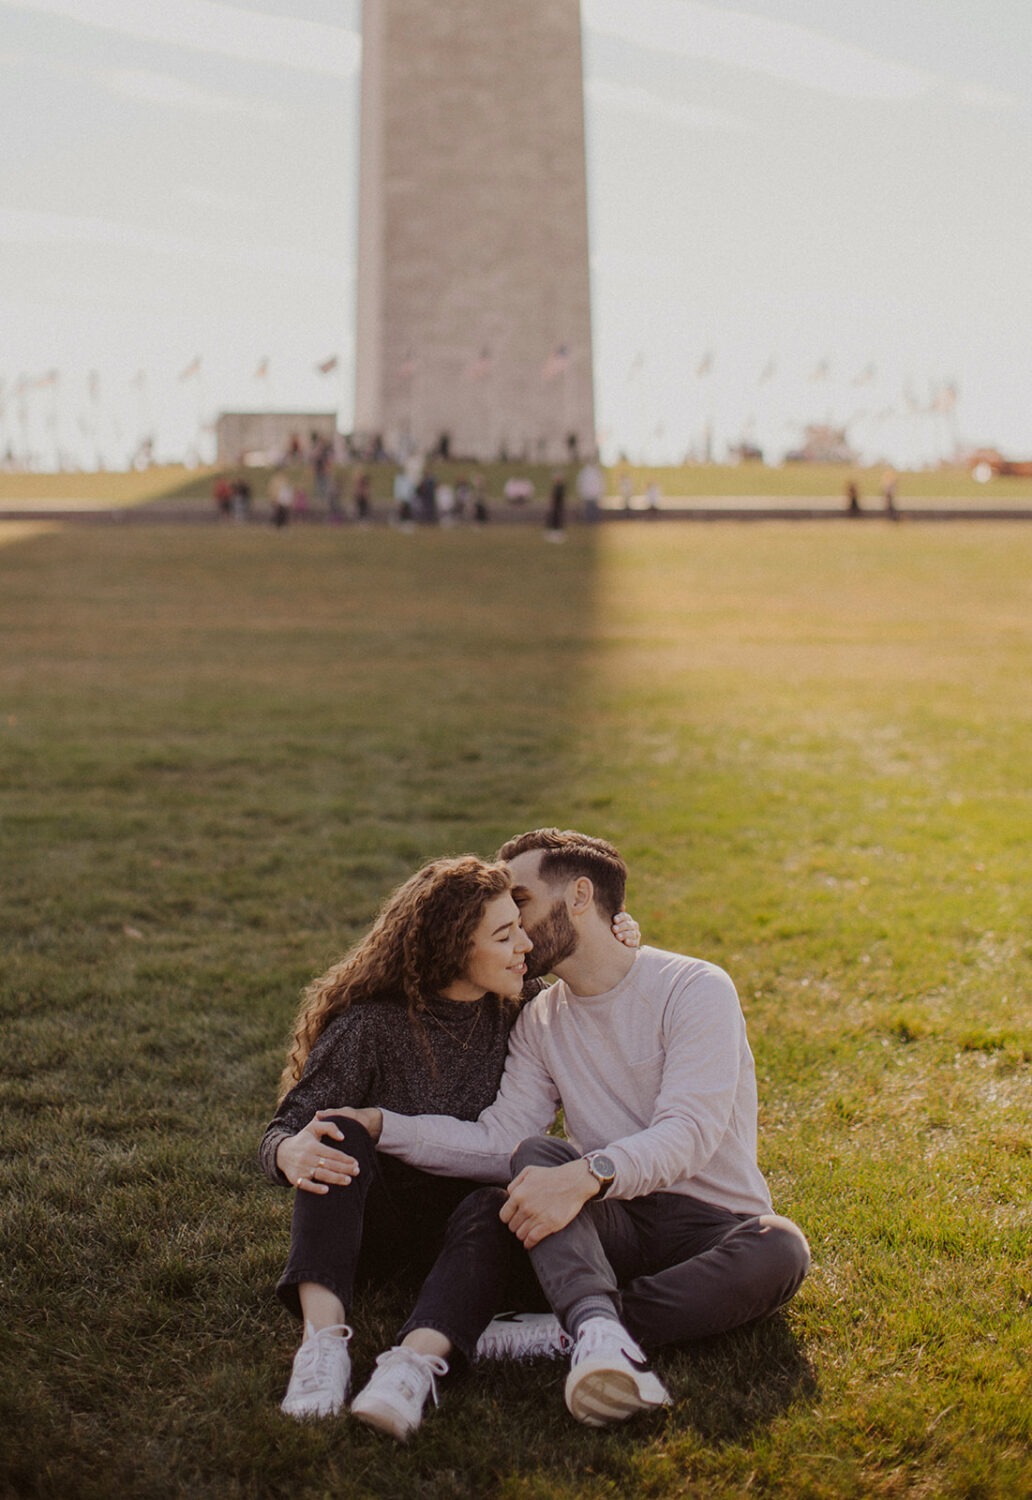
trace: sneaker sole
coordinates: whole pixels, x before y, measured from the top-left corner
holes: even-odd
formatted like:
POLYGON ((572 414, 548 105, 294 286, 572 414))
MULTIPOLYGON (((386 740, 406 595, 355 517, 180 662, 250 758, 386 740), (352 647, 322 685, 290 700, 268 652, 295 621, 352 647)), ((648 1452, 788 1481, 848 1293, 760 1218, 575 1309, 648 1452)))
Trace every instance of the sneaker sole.
POLYGON ((582 1366, 567 1377, 564 1394, 567 1408, 575 1419, 588 1426, 602 1426, 626 1420, 641 1412, 652 1411, 670 1403, 670 1396, 655 1376, 648 1374, 641 1378, 605 1365, 594 1368, 582 1366))
POLYGON ((405 1443, 418 1424, 412 1425, 394 1408, 382 1403, 370 1401, 359 1405, 357 1400, 351 1407, 351 1414, 355 1419, 380 1432, 393 1437, 398 1441, 405 1443))

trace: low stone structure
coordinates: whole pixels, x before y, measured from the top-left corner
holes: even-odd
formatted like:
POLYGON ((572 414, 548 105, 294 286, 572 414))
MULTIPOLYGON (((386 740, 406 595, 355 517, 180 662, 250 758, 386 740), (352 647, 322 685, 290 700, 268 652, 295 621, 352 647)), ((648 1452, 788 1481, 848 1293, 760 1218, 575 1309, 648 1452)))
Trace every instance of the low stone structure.
POLYGON ((230 467, 250 462, 256 464, 274 463, 287 454, 295 437, 307 453, 311 434, 316 433, 321 439, 333 441, 337 430, 337 413, 281 412, 237 412, 219 414, 215 425, 216 447, 216 464, 220 467, 230 467))

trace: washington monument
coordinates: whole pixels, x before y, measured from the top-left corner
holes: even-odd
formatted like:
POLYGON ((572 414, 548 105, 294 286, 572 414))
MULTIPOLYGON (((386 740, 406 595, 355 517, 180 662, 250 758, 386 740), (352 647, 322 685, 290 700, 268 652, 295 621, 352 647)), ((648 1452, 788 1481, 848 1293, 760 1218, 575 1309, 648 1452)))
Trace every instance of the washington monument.
POLYGON ((485 459, 501 454, 553 462, 594 448, 594 430, 583 96, 579 0, 364 0, 356 344, 356 431, 381 436, 391 452, 429 452, 447 434, 453 454, 485 459))

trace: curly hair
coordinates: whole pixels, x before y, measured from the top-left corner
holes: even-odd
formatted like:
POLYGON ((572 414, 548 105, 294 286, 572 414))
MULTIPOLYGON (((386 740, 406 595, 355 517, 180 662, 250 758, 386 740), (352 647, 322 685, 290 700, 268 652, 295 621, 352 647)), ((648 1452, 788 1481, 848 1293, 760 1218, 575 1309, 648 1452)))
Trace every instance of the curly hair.
POLYGON ((501 846, 497 856, 499 861, 509 861, 524 853, 542 851, 542 857, 537 870, 541 878, 551 884, 585 875, 593 881, 595 905, 610 919, 624 906, 627 866, 617 849, 609 841, 577 832, 550 827, 538 829, 513 837, 501 846))
POLYGON ((474 935, 487 903, 512 889, 512 878, 502 865, 486 863, 472 854, 435 860, 410 877, 386 899, 371 929, 342 959, 305 989, 280 1087, 281 1099, 301 1076, 308 1053, 331 1020, 353 1004, 379 1001, 406 1007, 410 1020, 419 1028, 426 997, 440 992, 462 976, 472 950, 474 935))

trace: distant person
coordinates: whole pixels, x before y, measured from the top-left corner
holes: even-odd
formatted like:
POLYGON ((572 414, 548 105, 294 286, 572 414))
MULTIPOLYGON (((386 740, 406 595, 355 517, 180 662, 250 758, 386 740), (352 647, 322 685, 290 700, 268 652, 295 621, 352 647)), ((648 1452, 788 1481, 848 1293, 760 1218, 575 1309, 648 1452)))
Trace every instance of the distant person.
POLYGON ((467 476, 462 476, 457 481, 455 491, 455 516, 457 521, 465 520, 471 509, 474 499, 474 489, 467 476))
POLYGON ((897 492, 897 476, 895 471, 890 468, 883 473, 881 491, 885 515, 887 519, 898 522, 899 516, 896 502, 897 492))
POLYGON ((318 434, 313 433, 311 458, 313 473, 313 487, 316 498, 320 504, 328 505, 329 489, 333 459, 333 445, 331 440, 319 438, 318 434))
POLYGON ((861 506, 858 486, 854 481, 850 481, 846 487, 847 509, 847 515, 856 516, 861 514, 861 506))
POLYGON ((624 511, 629 512, 632 508, 632 503, 634 492, 634 485, 629 471, 624 470, 619 478, 618 487, 622 502, 624 511))
POLYGON ((645 492, 646 509, 649 514, 654 515, 658 514, 660 507, 660 502, 661 494, 660 487, 657 481, 653 480, 648 485, 645 492))
POLYGON ((577 494, 581 504, 585 522, 592 524, 598 520, 605 487, 603 472, 596 459, 592 457, 579 470, 576 481, 577 494))
POLYGON ((455 499, 455 489, 449 482, 443 481, 438 485, 437 494, 437 505, 440 522, 445 526, 450 526, 454 523, 455 499))
POLYGON ((352 494, 352 498, 356 519, 361 524, 368 524, 371 518, 371 478, 367 471, 361 469, 355 477, 352 494))
POLYGON ((436 525, 438 520, 437 503, 437 481, 432 471, 428 469, 420 480, 416 488, 416 495, 419 506, 419 521, 425 525, 436 525))
POLYGON ((486 525, 489 519, 489 512, 485 482, 482 475, 477 474, 473 480, 473 515, 474 523, 479 527, 486 525))
POLYGON ((271 477, 269 485, 269 496, 272 525, 280 530, 288 524, 294 497, 293 487, 285 473, 278 471, 271 477))
POLYGON ((410 531, 413 526, 413 501, 415 490, 412 478, 405 468, 399 468, 394 476, 393 485, 393 494, 396 524, 404 531, 410 531))
POLYGON ((238 522, 244 522, 250 519, 252 503, 252 490, 249 481, 245 478, 240 478, 233 484, 232 509, 234 519, 238 522))
POLYGON ((562 471, 557 470, 553 476, 545 520, 545 533, 548 540, 554 542, 561 542, 565 540, 564 519, 565 513, 566 480, 562 471))
POLYGON ((323 490, 329 518, 332 524, 338 525, 343 523, 342 488, 342 481, 338 470, 330 464, 323 482, 323 490))
POLYGON ((224 474, 216 479, 213 489, 213 498, 216 508, 220 515, 227 518, 231 515, 233 495, 233 485, 224 474))

